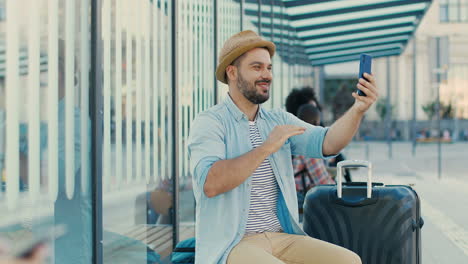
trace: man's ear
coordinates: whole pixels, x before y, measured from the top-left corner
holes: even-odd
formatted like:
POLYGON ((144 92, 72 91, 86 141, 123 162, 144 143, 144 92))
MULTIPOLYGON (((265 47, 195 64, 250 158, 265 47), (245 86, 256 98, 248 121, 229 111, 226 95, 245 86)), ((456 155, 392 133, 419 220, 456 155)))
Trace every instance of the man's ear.
POLYGON ((226 73, 227 81, 232 80, 236 80, 237 78, 237 70, 238 70, 236 66, 230 65, 229 64, 226 68, 226 73))

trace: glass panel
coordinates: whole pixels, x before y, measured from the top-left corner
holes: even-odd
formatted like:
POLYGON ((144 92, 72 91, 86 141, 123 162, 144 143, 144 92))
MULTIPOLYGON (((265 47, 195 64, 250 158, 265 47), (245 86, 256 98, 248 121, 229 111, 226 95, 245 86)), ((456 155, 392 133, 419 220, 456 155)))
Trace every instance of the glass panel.
POLYGON ((114 117, 111 126, 112 131, 111 140, 113 140, 115 145, 115 162, 112 170, 115 177, 113 184, 115 186, 120 187, 123 182, 123 176, 125 169, 123 162, 125 158, 123 155, 123 117, 126 116, 122 113, 124 109, 123 105, 124 101, 123 86, 123 54, 124 56, 123 47, 124 47, 122 26, 123 22, 122 16, 123 12, 123 6, 121 1, 116 1, 115 4, 115 52, 113 55, 115 62, 115 77, 113 80, 115 89, 112 94, 115 103, 114 106, 114 117))
MULTIPOLYGON (((225 41, 230 37, 236 33, 240 31, 240 4, 234 1, 230 0, 222 0, 218 2, 218 16, 217 14, 218 22, 218 39, 217 48, 218 52, 217 56, 219 56, 220 51, 221 51, 225 41)), ((227 85, 218 81, 217 83, 218 87, 218 102, 221 102, 227 95, 229 89, 227 85)), ((252 23, 245 24, 247 23, 244 21, 245 30, 249 29, 253 29, 257 32, 255 29, 248 26, 247 25, 252 23)), ((246 4, 244 2, 244 7, 246 4)))
POLYGON ((103 0, 103 11, 104 69, 104 86, 110 83, 110 89, 104 91, 105 112, 104 127, 104 143, 109 142, 108 151, 103 152, 103 161, 108 160, 108 186, 103 185, 103 215, 104 263, 157 263, 167 259, 172 250, 172 206, 171 153, 171 129, 172 115, 170 110, 172 97, 171 70, 171 1, 161 0, 148 1, 144 0, 130 1, 103 0))
MULTIPOLYGON (((212 26, 214 19, 211 15, 207 14, 213 14, 214 10, 214 6, 212 5, 210 0, 206 0, 204 1, 206 8, 206 12, 203 16, 208 17, 204 25, 205 31, 205 35, 206 45, 203 53, 204 53, 206 60, 206 64, 203 65, 209 65, 209 70, 205 71, 205 85, 203 90, 204 96, 202 105, 204 110, 213 105, 215 101, 214 94, 213 74, 212 74, 215 70, 216 65, 214 65, 213 60, 208 59, 209 55, 213 53, 212 52, 216 44, 212 32, 214 32, 214 28, 212 26)), ((218 51, 220 50, 218 46, 218 51)))
MULTIPOLYGON (((273 41, 274 37, 271 30, 272 18, 273 11, 272 8, 271 1, 267 1, 263 0, 265 1, 261 1, 261 14, 262 12, 261 22, 260 22, 262 26, 260 34, 263 38, 273 41), (263 34, 266 33, 268 34, 263 34)), ((281 85, 279 85, 273 86, 273 81, 269 92, 270 93, 270 97, 268 101, 264 102, 262 106, 268 109, 272 109, 275 104, 275 99, 277 99, 278 90, 276 90, 281 88, 281 85)), ((272 58, 272 65, 274 61, 272 58)), ((257 29, 257 33, 259 32, 257 29)))
POLYGON ((166 54, 166 76, 165 81, 166 85, 160 88, 166 92, 164 99, 166 101, 165 105, 167 116, 165 135, 164 139, 166 150, 167 155, 165 164, 162 166, 165 166, 165 173, 163 174, 166 180, 172 179, 173 148, 172 147, 175 142, 172 122, 170 121, 175 114, 172 107, 172 97, 173 95, 172 90, 165 89, 164 87, 172 87, 172 78, 170 78, 172 70, 172 57, 171 53, 173 48, 175 48, 175 45, 170 45, 167 40, 171 38, 172 33, 169 32, 176 30, 171 27, 171 18, 170 11, 172 7, 172 1, 168 0, 165 0, 166 13, 167 36, 165 41, 166 43, 164 46, 167 51, 166 54))
MULTIPOLYGON (((90 122, 87 98, 79 98, 82 93, 86 95, 87 91, 81 93, 82 89, 89 89, 89 86, 84 86, 87 82, 88 72, 80 73, 81 67, 87 71, 90 68, 82 65, 87 61, 80 61, 80 57, 89 55, 89 45, 80 46, 80 42, 89 41, 89 2, 85 1, 67 2, 59 2, 59 8, 65 7, 65 12, 58 11, 59 19, 65 20, 65 46, 62 51, 60 39, 59 46, 58 121, 58 134, 59 187, 58 198, 54 206, 55 216, 55 224, 64 224, 68 226, 68 234, 55 242, 55 263, 66 263, 70 258, 77 259, 85 263, 91 261, 92 252, 90 243, 92 230, 91 225, 91 192, 86 192, 90 187, 90 149, 89 140, 81 141, 83 137, 90 138, 90 130, 84 130, 90 122), (65 97, 65 116, 62 116, 64 112, 61 108, 63 97, 65 97), (66 183, 66 196, 61 186, 66 183), (60 14, 65 14, 66 18, 61 18, 60 14), (64 182, 62 174, 67 174, 64 182), (80 79, 85 80, 83 84, 79 83, 80 79), (87 179, 79 179, 83 175, 87 179), (82 129, 80 126, 87 123, 82 129), (79 14, 87 14, 83 17, 79 14), (66 123, 64 129, 62 123, 66 123), (85 38, 80 41, 79 37, 85 38), (81 183, 87 184, 82 187, 81 183), (62 68, 61 63, 65 63, 62 68), (84 131, 84 135, 79 134, 84 131), (84 167, 85 163, 89 166, 84 167), (80 27, 80 25, 88 25, 80 27)), ((49 165, 54 166, 52 161, 49 165)))
MULTIPOLYGON (((48 66, 47 73, 48 84, 47 91, 47 102, 57 102, 59 97, 58 89, 58 85, 62 85, 57 82, 59 74, 58 68, 59 64, 58 43, 58 27, 59 23, 58 10, 58 0, 48 0, 48 31, 49 33, 47 41, 48 46, 47 49, 48 66)), ((53 200, 57 199, 58 191, 58 166, 52 164, 58 160, 58 105, 55 103, 48 103, 46 112, 48 117, 48 151, 47 160, 49 161, 48 168, 48 177, 49 199, 53 201, 53 200)), ((88 179, 83 173, 89 173, 85 169, 82 173, 82 179, 88 179)), ((86 133, 81 137, 88 138, 86 133)), ((81 8, 82 12, 88 12, 81 8)), ((83 47, 83 49, 89 49, 89 47, 83 47)), ((86 54, 85 50, 83 50, 83 54, 86 54)), ((89 89, 81 89, 85 91, 89 89)), ((84 34, 83 29, 81 34, 84 34)), ((85 81, 83 85, 87 82, 85 81)))
MULTIPOLYGON (((289 78, 287 65, 286 61, 289 57, 289 53, 288 40, 287 36, 288 34, 288 29, 289 25, 288 20, 284 17, 286 16, 282 16, 281 36, 282 36, 280 41, 281 41, 280 47, 281 53, 277 53, 279 58, 281 54, 281 67, 280 71, 281 79, 281 86, 277 88, 281 89, 287 89, 288 84, 288 78, 289 78)), ((281 104, 282 106, 285 99, 285 98, 278 96, 274 102, 274 107, 281 107, 281 104)), ((284 7, 281 9, 282 13, 286 11, 284 7)), ((277 94, 280 95, 280 93, 277 94)))
POLYGON ((152 100, 151 98, 153 113, 153 122, 151 126, 152 134, 152 150, 153 157, 152 178, 154 182, 159 182, 161 175, 161 164, 160 160, 161 146, 161 123, 162 101, 160 98, 161 92, 159 87, 162 87, 162 79, 161 77, 164 72, 163 63, 163 55, 161 52, 162 48, 160 48, 161 44, 161 39, 165 35, 157 33, 164 32, 163 27, 163 13, 157 4, 152 6, 151 25, 152 23, 152 45, 151 49, 152 55, 152 85, 150 88, 152 91, 152 100))
POLYGON ((152 157, 151 146, 152 142, 151 131, 152 122, 150 121, 151 115, 151 107, 154 103, 151 104, 152 92, 151 94, 150 79, 151 66, 150 62, 151 56, 150 50, 151 34, 151 17, 152 5, 148 5, 145 10, 144 8, 142 14, 143 18, 143 25, 142 30, 144 30, 144 48, 143 52, 144 68, 143 74, 144 96, 144 122, 143 126, 144 132, 143 142, 144 146, 144 177, 146 184, 150 183, 152 179, 151 175, 152 157))
POLYGON ((26 175, 21 175, 20 168, 20 151, 19 147, 20 139, 19 129, 20 123, 18 112, 19 108, 19 88, 21 87, 19 83, 20 79, 18 70, 19 66, 18 62, 21 46, 25 46, 26 43, 19 43, 18 11, 18 4, 13 1, 7 1, 6 6, 8 7, 6 11, 7 18, 6 25, 6 33, 2 32, 4 38, 6 34, 6 76, 3 76, 5 81, 6 87, 3 88, 4 99, 2 119, 4 132, 2 131, 5 140, 3 146, 5 149, 3 151, 5 159, 5 176, 2 175, 2 179, 6 177, 6 202, 10 210, 17 206, 20 187, 20 183, 26 181, 26 175))
POLYGON ((9 0, 0 2, 0 18, 5 25, 0 30, 0 49, 4 54, 0 76, 0 210, 2 214, 0 225, 0 238, 5 239, 12 245, 23 243, 59 225, 66 227, 67 233, 50 245, 50 263, 66 263, 70 258, 79 263, 91 263, 91 221, 90 172, 89 119, 88 106, 89 62, 85 59, 89 53, 89 6, 88 1, 69 2, 53 0, 45 1, 9 0))
MULTIPOLYGON (((170 17, 167 10, 171 8, 166 8, 166 12, 161 8, 154 12, 160 23, 158 30, 163 33, 158 34, 158 41, 157 43, 160 56, 160 66, 163 70, 159 76, 159 84, 156 89, 160 95, 158 99, 161 103, 160 110, 159 123, 160 127, 158 140, 160 144, 159 156, 160 172, 157 182, 168 178, 169 173, 168 167, 170 154, 168 146, 169 146, 167 137, 168 133, 167 133, 169 126, 166 125, 169 121, 171 117, 169 114, 170 109, 167 107, 170 105, 168 101, 169 99, 168 94, 170 94, 170 90, 162 87, 171 87, 171 83, 169 78, 171 70, 171 51, 168 39, 171 37, 170 17), (168 155, 163 154, 168 152, 168 155), (166 75, 166 78, 162 77, 166 75)), ((170 4, 170 2, 163 2, 160 6, 170 4)))
POLYGON ((88 198, 91 194, 90 186, 91 182, 91 165, 90 161, 91 145, 91 121, 89 117, 89 106, 90 82, 89 78, 90 64, 90 23, 89 19, 84 19, 89 17, 90 2, 84 0, 80 3, 81 5, 79 16, 80 18, 80 41, 78 42, 80 46, 80 61, 79 65, 80 73, 77 77, 81 86, 81 92, 80 96, 81 106, 81 116, 86 118, 81 118, 80 126, 81 130, 81 155, 81 178, 81 187, 83 194, 88 198))
POLYGON ((110 11, 111 0, 103 0, 103 20, 102 24, 103 40, 103 107, 104 111, 103 122, 103 148, 102 152, 103 154, 102 163, 103 191, 107 191, 111 186, 111 174, 110 170, 111 164, 111 155, 110 151, 111 137, 111 126, 110 122, 111 116, 111 68, 111 16, 110 11))
MULTIPOLYGON (((74 39, 75 31, 75 12, 74 14, 72 3, 69 2, 65 4, 65 80, 65 139, 73 138, 75 128, 75 124, 73 119, 74 113, 74 102, 75 98, 74 89, 74 83, 75 59, 74 55, 75 43, 74 39)), ((71 199, 74 196, 75 186, 73 179, 75 166, 74 162, 75 157, 73 140, 65 140, 65 174, 66 178, 65 180, 67 197, 71 199)))
MULTIPOLYGON (((27 91, 29 108, 28 111, 28 138, 29 148, 27 170, 30 198, 34 200, 38 198, 40 185, 40 104, 40 56, 40 50, 39 13, 31 11, 29 15, 29 32, 28 47, 28 87, 27 91)), ((35 1, 30 10, 37 10, 39 6, 39 2, 35 1)))
POLYGON ((182 140, 183 136, 184 122, 187 121, 183 118, 185 111, 185 105, 183 99, 186 93, 186 88, 189 77, 187 73, 187 67, 188 53, 187 49, 190 49, 192 43, 187 43, 189 37, 187 33, 189 32, 188 25, 188 16, 187 11, 189 2, 187 0, 183 1, 179 1, 179 14, 178 21, 180 21, 179 26, 179 31, 186 41, 177 43, 178 50, 179 54, 179 62, 176 64, 178 68, 178 73, 180 73, 178 80, 179 80, 178 85, 179 92, 178 101, 178 114, 177 118, 179 121, 179 128, 177 138, 179 139, 177 153, 178 153, 179 161, 177 165, 179 173, 182 177, 183 173, 183 165, 185 158, 183 155, 183 149, 184 149, 182 140))
POLYGON ((136 182, 140 184, 142 177, 142 129, 141 131, 142 123, 142 93, 143 87, 142 80, 143 66, 142 47, 142 25, 143 27, 142 18, 143 18, 142 9, 143 0, 138 0, 134 2, 135 6, 135 13, 134 21, 135 29, 135 47, 136 51, 134 68, 136 77, 135 88, 135 134, 136 132, 135 141, 135 167, 136 171, 135 172, 136 182))

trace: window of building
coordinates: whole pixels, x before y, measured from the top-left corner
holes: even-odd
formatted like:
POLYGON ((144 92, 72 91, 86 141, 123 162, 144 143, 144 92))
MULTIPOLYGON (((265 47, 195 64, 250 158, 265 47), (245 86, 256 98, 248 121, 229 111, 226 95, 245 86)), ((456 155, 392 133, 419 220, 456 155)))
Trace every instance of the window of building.
POLYGON ((468 0, 460 0, 460 21, 463 22, 468 22, 468 0))
POLYGON ((440 21, 442 22, 455 23, 459 23, 468 22, 468 0, 440 0, 440 21))
POLYGON ((2 2, 4 1, 0 1, 0 21, 4 21, 6 16, 5 4, 2 2))

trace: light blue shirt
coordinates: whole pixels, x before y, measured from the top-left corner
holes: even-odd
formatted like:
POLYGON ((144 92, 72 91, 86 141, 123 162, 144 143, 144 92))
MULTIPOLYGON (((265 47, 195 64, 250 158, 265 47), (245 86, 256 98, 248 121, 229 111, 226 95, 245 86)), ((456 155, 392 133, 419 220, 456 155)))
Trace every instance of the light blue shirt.
MULTIPOLYGON (((199 114, 193 123, 191 129, 188 144, 190 163, 190 168, 193 178, 193 189, 196 201, 196 263, 225 263, 231 250, 244 236, 250 206, 251 176, 237 187, 225 193, 209 198, 204 193, 203 188, 208 172, 213 164, 220 160, 233 159, 251 151, 253 147, 249 139, 249 124, 247 116, 241 112, 228 95, 223 102, 199 114)), ((289 138, 279 150, 268 157, 278 184, 279 190, 277 209, 277 216, 285 233, 305 235, 298 223, 298 214, 297 199, 291 158, 292 154, 316 158, 324 158, 322 150, 323 140, 328 129, 311 125, 282 110, 276 110, 268 111, 260 107, 257 119, 257 125, 264 143, 275 126, 280 125, 294 125, 306 127, 305 133, 289 138)))

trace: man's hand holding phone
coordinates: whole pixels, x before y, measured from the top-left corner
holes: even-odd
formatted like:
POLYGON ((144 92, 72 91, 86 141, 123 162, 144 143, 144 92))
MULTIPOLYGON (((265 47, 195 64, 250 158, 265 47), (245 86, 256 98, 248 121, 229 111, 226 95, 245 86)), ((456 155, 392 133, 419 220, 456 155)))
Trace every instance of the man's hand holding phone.
POLYGON ((353 92, 352 95, 356 100, 353 106, 356 110, 362 113, 366 112, 370 107, 377 99, 378 98, 378 94, 374 76, 370 74, 365 73, 364 75, 367 80, 360 78, 358 84, 357 83, 357 88, 364 92, 367 96, 360 96, 356 93, 358 92, 353 92))
POLYGON ((375 78, 371 73, 371 65, 372 57, 363 53, 360 58, 360 68, 359 79, 357 85, 357 92, 353 92, 352 96, 356 99, 355 103, 353 106, 358 112, 363 113, 367 111, 373 103, 377 100, 378 96, 377 88, 375 78))

